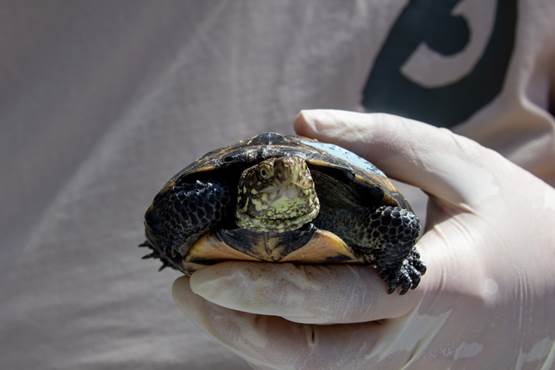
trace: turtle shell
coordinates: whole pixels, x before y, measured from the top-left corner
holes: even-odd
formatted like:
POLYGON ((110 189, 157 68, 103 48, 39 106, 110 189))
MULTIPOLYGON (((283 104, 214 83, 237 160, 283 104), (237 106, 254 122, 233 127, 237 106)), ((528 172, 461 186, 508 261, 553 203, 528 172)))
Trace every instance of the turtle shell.
MULTIPOLYGON (((160 192, 168 191, 180 183, 193 181, 199 177, 210 177, 213 172, 224 171, 235 174, 238 178, 242 170, 268 158, 287 156, 297 156, 305 159, 310 169, 318 169, 341 179, 361 191, 366 191, 378 203, 410 209, 409 204, 397 190, 385 174, 370 162, 339 146, 303 137, 268 132, 207 153, 172 177, 160 192)), ((263 237, 257 233, 242 229, 237 229, 231 234, 210 232, 200 237, 187 253, 179 269, 188 274, 206 265, 225 260, 319 263, 327 262, 356 263, 363 262, 342 239, 329 231, 321 230, 307 232, 305 240, 296 233, 294 238, 288 239, 286 233, 266 233, 263 237), (230 240, 241 239, 231 247, 230 240)))
POLYGON ((398 191, 386 175, 373 164, 357 155, 337 145, 322 142, 304 137, 268 132, 207 153, 186 167, 169 180, 165 187, 187 180, 192 175, 234 166, 247 167, 269 158, 283 156, 298 156, 306 160, 309 166, 329 169, 356 185, 384 190, 384 204, 396 205, 410 210, 410 205, 398 191))

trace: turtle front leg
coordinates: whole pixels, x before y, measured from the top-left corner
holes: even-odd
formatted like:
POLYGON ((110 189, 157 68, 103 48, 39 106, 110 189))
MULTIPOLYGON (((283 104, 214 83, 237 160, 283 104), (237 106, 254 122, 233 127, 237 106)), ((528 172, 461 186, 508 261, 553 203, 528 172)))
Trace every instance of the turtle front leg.
POLYGON ((388 286, 388 294, 400 287, 400 294, 405 294, 409 289, 413 289, 418 285, 421 275, 426 271, 426 267, 421 263, 419 255, 414 246, 419 235, 420 229, 420 223, 416 215, 407 209, 391 206, 381 206, 375 209, 361 208, 338 209, 329 207, 323 210, 315 221, 316 226, 333 232, 339 236, 345 241, 370 264, 375 267, 378 273, 388 286))
POLYGON ((416 288, 420 281, 421 275, 425 273, 426 269, 425 265, 421 262, 419 254, 414 246, 420 233, 420 223, 416 215, 410 211, 399 207, 387 206, 381 206, 369 214, 368 227, 363 239, 367 242, 363 244, 372 247, 365 251, 361 245, 362 252, 369 257, 369 261, 373 264, 379 274, 388 286, 388 293, 393 293, 399 286, 400 294, 404 294, 410 289, 416 288))
POLYGON ((154 200, 152 205, 145 214, 145 229, 147 241, 140 245, 152 248, 154 252, 144 257, 160 258, 163 263, 162 268, 169 266, 179 270, 183 269, 181 263, 191 247, 198 239, 204 233, 219 226, 229 213, 232 197, 227 187, 221 182, 212 180, 208 181, 197 180, 193 182, 175 185, 159 193, 154 200))

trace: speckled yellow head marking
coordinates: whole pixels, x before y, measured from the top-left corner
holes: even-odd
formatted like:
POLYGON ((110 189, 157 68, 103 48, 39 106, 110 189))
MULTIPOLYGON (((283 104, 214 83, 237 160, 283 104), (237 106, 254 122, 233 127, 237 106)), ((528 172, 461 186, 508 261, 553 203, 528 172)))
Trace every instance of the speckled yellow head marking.
POLYGON ((245 170, 240 177, 238 188, 238 197, 236 213, 236 220, 239 227, 257 231, 275 231, 279 232, 297 229, 311 221, 319 214, 319 204, 311 174, 304 159, 298 157, 288 156, 267 159, 245 170))

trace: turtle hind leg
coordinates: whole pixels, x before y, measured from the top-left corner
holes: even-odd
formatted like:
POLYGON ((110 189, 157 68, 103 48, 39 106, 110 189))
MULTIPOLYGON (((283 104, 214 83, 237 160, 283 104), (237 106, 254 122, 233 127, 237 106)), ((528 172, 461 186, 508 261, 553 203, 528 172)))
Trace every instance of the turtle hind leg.
POLYGON ((421 275, 425 273, 426 268, 420 259, 419 255, 414 246, 420 233, 420 222, 415 214, 406 209, 390 206, 381 206, 369 215, 369 228, 367 228, 366 238, 370 237, 375 247, 369 252, 374 266, 379 274, 388 286, 388 293, 392 293, 400 287, 400 294, 404 294, 410 289, 416 288, 420 281, 421 275))
POLYGON ((145 228, 147 239, 147 246, 154 250, 150 257, 162 259, 163 264, 182 270, 181 262, 200 235, 218 226, 230 212, 232 196, 229 190, 222 182, 209 180, 205 181, 196 180, 189 183, 182 183, 159 193, 154 200, 152 205, 145 214, 145 228))

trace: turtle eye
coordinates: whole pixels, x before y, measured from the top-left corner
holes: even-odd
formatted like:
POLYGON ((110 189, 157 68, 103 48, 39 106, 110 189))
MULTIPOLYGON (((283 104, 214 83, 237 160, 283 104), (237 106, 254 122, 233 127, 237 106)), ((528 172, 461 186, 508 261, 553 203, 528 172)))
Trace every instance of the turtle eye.
POLYGON ((265 179, 269 179, 272 175, 272 173, 271 168, 270 168, 267 166, 262 166, 260 169, 259 173, 262 178, 265 179))

